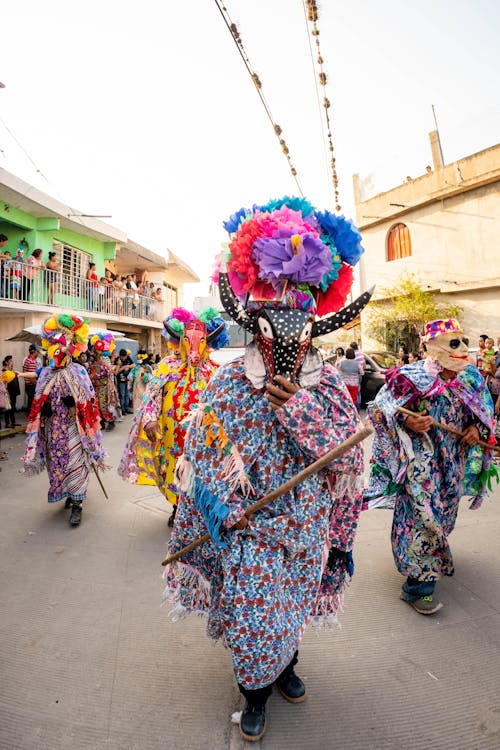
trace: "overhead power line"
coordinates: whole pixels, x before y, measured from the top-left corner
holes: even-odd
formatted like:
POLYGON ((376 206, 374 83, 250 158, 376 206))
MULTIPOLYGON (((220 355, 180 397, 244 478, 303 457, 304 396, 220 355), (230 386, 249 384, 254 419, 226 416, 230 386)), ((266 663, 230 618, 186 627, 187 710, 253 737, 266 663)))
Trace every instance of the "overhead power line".
POLYGON ((258 94, 267 116, 271 123, 274 132, 279 142, 282 152, 287 160, 292 175, 296 183, 299 192, 302 197, 303 193, 297 175, 297 171, 292 162, 289 149, 283 136, 282 129, 274 120, 269 106, 264 96, 262 89, 262 83, 258 75, 251 64, 242 41, 240 33, 236 24, 232 21, 226 6, 218 0, 214 0, 217 7, 229 31, 258 94))
POLYGON ((324 59, 321 51, 320 38, 320 33, 318 25, 319 12, 316 0, 303 0, 307 31, 309 38, 312 36, 316 50, 317 55, 315 63, 313 65, 317 74, 317 82, 322 87, 323 99, 322 104, 324 112, 324 118, 326 129, 326 136, 335 202, 335 210, 340 211, 338 180, 334 150, 330 114, 331 103, 327 95, 326 85, 327 83, 327 75, 324 69, 324 59))

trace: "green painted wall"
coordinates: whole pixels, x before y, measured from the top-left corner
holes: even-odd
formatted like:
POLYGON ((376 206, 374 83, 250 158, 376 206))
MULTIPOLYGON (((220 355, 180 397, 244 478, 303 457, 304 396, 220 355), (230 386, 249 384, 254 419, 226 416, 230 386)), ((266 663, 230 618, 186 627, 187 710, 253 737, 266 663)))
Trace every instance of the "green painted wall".
MULTIPOLYGON (((52 249, 54 240, 88 253, 96 266, 96 272, 99 278, 105 275, 105 261, 114 259, 116 252, 116 245, 112 242, 103 242, 83 234, 60 227, 58 219, 53 217, 36 218, 16 208, 0 204, 0 233, 8 236, 8 242, 4 249, 9 251, 14 258, 20 241, 25 238, 29 245, 29 251, 25 251, 24 257, 29 256, 35 248, 39 248, 43 250, 42 257, 44 264, 48 259, 48 254, 52 249)), ((67 304, 78 309, 78 299, 56 295, 56 304, 62 305, 67 304)), ((46 302, 46 290, 39 288, 36 302, 46 302)), ((32 293, 30 301, 35 301, 32 293)))

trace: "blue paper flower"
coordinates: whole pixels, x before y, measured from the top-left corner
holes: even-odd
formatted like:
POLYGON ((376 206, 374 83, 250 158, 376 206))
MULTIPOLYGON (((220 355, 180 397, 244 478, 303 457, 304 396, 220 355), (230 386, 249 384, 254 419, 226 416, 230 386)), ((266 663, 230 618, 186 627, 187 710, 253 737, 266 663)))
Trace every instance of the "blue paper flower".
MULTIPOLYGON (((217 350, 225 346, 230 343, 230 337, 225 326, 216 338, 210 342, 210 348, 217 350)), ((207 333, 210 333, 218 328, 221 324, 225 322, 221 316, 217 316, 208 321, 206 324, 207 333)))
POLYGON ((249 210, 243 207, 238 211, 231 215, 227 221, 223 222, 223 226, 225 230, 231 234, 235 233, 239 227, 242 222, 250 212, 249 210))
POLYGON ((361 235, 351 220, 348 220, 342 215, 337 216, 328 211, 322 212, 317 211, 316 215, 320 223, 321 227, 323 233, 329 235, 341 258, 345 262, 353 266, 358 262, 364 250, 361 244, 361 235))
POLYGON ((253 207, 253 211, 258 210, 265 212, 271 212, 280 208, 284 205, 292 210, 301 212, 303 217, 309 216, 314 212, 314 208, 311 203, 304 198, 285 196, 279 199, 272 199, 262 206, 254 205, 253 207))

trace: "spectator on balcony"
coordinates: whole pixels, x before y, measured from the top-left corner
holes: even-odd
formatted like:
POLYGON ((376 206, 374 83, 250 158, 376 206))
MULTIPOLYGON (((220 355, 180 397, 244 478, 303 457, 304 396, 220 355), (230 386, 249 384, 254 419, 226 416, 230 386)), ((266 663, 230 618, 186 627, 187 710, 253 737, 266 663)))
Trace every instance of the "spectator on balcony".
POLYGON ((47 303, 53 305, 54 303, 57 284, 57 274, 60 270, 60 265, 57 259, 55 251, 51 251, 48 256, 48 260, 46 265, 45 278, 48 291, 47 303))
POLYGON ((163 303, 162 292, 161 287, 157 287, 152 294, 152 299, 156 301, 156 302, 163 303))
POLYGON ((0 233, 0 297, 9 298, 9 290, 8 271, 7 273, 8 266, 7 262, 11 260, 10 252, 5 249, 8 239, 6 235, 0 233))
POLYGON ((32 283, 39 275, 40 269, 45 269, 45 265, 42 260, 42 250, 38 248, 33 251, 33 253, 24 262, 22 270, 23 280, 21 298, 24 301, 29 301, 32 283))
POLYGON ((96 271, 96 265, 93 261, 89 264, 89 268, 86 274, 87 288, 87 302, 89 310, 94 310, 96 306, 96 302, 98 281, 98 277, 96 271))
POLYGON ((8 273, 10 277, 10 283, 11 297, 16 300, 21 298, 22 274, 22 263, 24 262, 23 251, 23 247, 18 247, 16 251, 16 256, 8 265, 8 273))

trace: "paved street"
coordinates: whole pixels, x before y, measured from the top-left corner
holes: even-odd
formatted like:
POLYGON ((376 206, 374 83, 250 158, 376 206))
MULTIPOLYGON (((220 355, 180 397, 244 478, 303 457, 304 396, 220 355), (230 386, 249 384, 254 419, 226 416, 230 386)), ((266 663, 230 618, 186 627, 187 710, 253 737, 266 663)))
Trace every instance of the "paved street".
MULTIPOLYGON (((2 573, 1 611, 0 750, 194 750, 201 749, 240 750, 244 745, 229 718, 242 707, 226 650, 211 645, 205 637, 202 619, 171 623, 166 610, 160 607, 162 560, 167 536, 167 509, 156 490, 126 485, 114 471, 103 477, 111 499, 106 501, 93 477, 81 527, 71 530, 63 505, 49 506, 46 501, 47 476, 29 479, 19 473, 22 435, 1 442, 10 459, 0 462, 1 501, 0 558, 2 573)), ((356 575, 347 596, 342 630, 305 634, 298 671, 308 685, 309 701, 293 707, 274 694, 269 704, 270 728, 262 742, 253 745, 267 749, 406 750, 421 748, 499 750, 500 741, 500 490, 482 510, 470 513, 464 504, 452 540, 456 566, 456 577, 442 582, 437 590, 446 607, 432 619, 420 616, 398 598, 402 580, 393 567, 389 541, 390 513, 376 510, 363 515, 355 551, 356 575)), ((126 421, 104 437, 115 467, 130 422, 126 421)))

